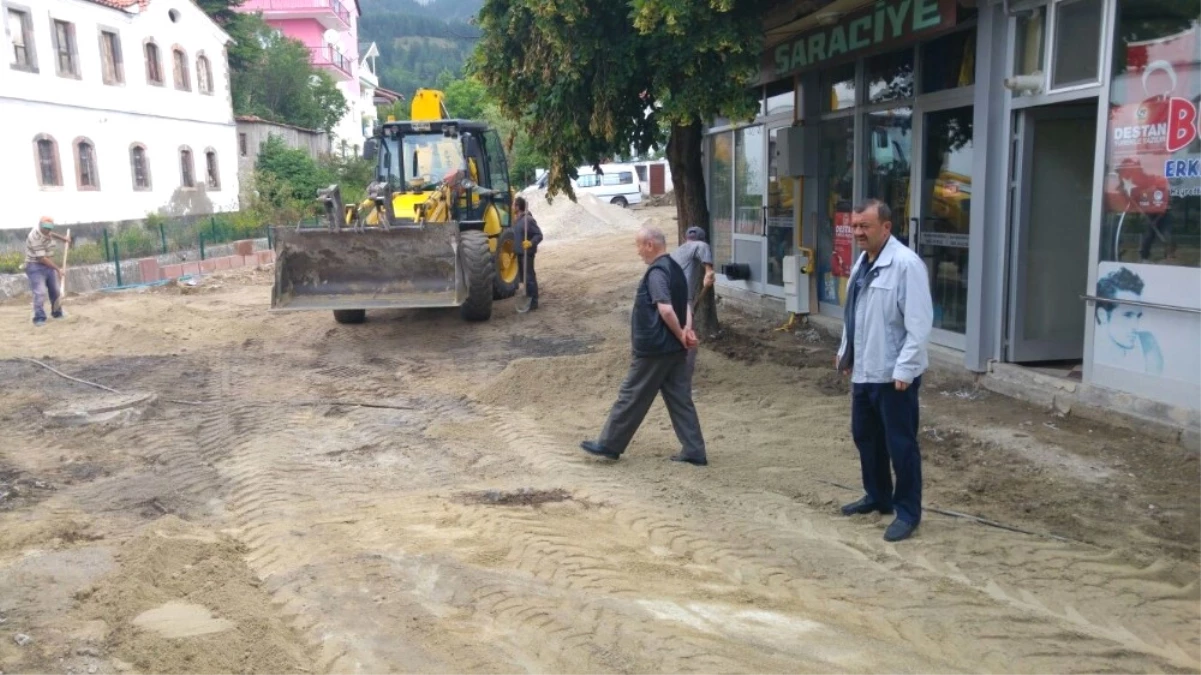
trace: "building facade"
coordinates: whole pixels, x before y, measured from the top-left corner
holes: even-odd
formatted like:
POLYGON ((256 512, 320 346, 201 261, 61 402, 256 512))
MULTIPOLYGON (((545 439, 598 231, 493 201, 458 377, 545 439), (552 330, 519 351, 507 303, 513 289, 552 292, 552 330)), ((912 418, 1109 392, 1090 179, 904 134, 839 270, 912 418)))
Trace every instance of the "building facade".
POLYGON ((249 13, 259 13, 268 24, 285 36, 303 43, 309 50, 311 64, 329 74, 345 97, 349 108, 332 130, 335 151, 345 147, 348 155, 355 146, 362 147, 366 137, 363 131, 365 114, 373 114, 374 106, 363 104, 358 37, 358 21, 361 13, 357 0, 247 0, 236 10, 249 13))
POLYGON ((0 152, 7 160, 1 189, 7 209, 0 228, 29 228, 44 214, 61 223, 90 223, 141 219, 150 213, 178 216, 237 210, 239 190, 235 133, 225 48, 230 38, 190 0, 0 0, 5 19, 5 56, 0 68, 0 117, 6 124, 0 139, 0 152))
POLYGON ((983 373, 996 363, 1021 364, 1131 397, 1130 401, 1182 410, 1194 427, 1201 402, 1201 156, 1197 111, 1201 95, 1201 0, 838 0, 813 13, 811 2, 780 2, 765 16, 765 47, 758 87, 761 109, 753 122, 713 121, 704 146, 719 294, 783 314, 787 257, 801 252, 812 264, 800 274, 809 311, 840 320, 856 249, 849 226, 853 205, 869 197, 891 204, 894 234, 926 261, 935 309, 933 342, 960 354, 965 368, 983 373))
POLYGON ((238 175, 242 186, 251 186, 253 182, 253 174, 264 143, 272 136, 279 137, 287 147, 304 150, 314 161, 331 152, 330 135, 324 132, 270 121, 253 116, 236 116, 238 144, 238 175))

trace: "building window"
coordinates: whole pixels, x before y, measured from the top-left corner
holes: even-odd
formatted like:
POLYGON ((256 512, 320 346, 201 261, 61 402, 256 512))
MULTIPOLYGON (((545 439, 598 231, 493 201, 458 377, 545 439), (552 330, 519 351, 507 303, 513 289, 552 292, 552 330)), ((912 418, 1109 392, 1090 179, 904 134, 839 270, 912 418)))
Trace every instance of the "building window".
POLYGON ((34 35, 29 12, 10 8, 7 13, 9 33, 12 37, 13 47, 13 58, 11 66, 15 69, 37 72, 36 61, 36 52, 34 46, 34 35))
POLYGON ((220 184, 219 171, 216 151, 210 148, 206 150, 206 184, 209 189, 216 190, 220 190, 220 184))
POLYGON ((76 45, 74 24, 59 20, 52 21, 53 30, 54 46, 56 54, 56 65, 58 76, 80 78, 76 45))
POLYGON ((100 38, 101 57, 103 73, 103 80, 105 84, 124 84, 123 60, 119 35, 115 32, 109 31, 101 31, 100 38))
POLYGON ((239 141, 239 148, 240 156, 244 157, 248 156, 248 139, 246 133, 238 133, 239 141))
POLYGON ((96 156, 94 144, 87 138, 79 138, 73 144, 75 154, 77 185, 80 190, 99 190, 99 185, 96 156))
POLYGON ((147 41, 144 46, 146 66, 146 77, 148 83, 161 86, 163 82, 160 54, 158 46, 152 41, 147 41))
POLYGON ((197 59, 196 69, 198 86, 200 93, 205 94, 213 94, 213 81, 210 63, 206 56, 201 55, 197 59))
POLYGON ((195 188, 194 171, 194 165, 192 152, 190 148, 184 147, 179 150, 181 177, 181 186, 185 188, 195 188))
POLYGON ((1083 84, 1093 84, 1099 82, 1099 60, 1102 28, 1103 0, 1071 0, 1058 3, 1055 7, 1055 21, 1051 75, 1051 88, 1056 89, 1083 84))
POLYGON ((130 149, 130 161, 133 180, 133 187, 135 191, 147 191, 151 189, 151 180, 146 150, 144 145, 138 144, 133 144, 130 149))
POLYGON ((38 165, 39 185, 43 187, 61 187, 62 183, 57 144, 53 137, 43 134, 34 138, 35 154, 38 165))
POLYGON ((187 58, 186 54, 182 48, 176 47, 173 51, 174 75, 174 85, 177 90, 191 91, 190 77, 187 58))

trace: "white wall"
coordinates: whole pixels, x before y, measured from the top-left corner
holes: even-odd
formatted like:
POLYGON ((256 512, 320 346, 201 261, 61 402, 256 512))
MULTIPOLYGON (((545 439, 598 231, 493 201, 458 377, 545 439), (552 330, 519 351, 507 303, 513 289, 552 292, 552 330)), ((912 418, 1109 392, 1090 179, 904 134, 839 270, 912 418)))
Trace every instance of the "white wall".
POLYGON ((144 218, 149 212, 184 214, 236 209, 238 204, 237 148, 225 52, 228 37, 190 0, 156 0, 140 13, 132 14, 81 0, 0 0, 6 18, 9 7, 30 12, 38 73, 14 69, 12 40, 6 19, 3 36, 3 58, 0 62, 0 115, 5 128, 0 137, 0 156, 4 157, 0 197, 7 206, 0 228, 27 228, 42 215, 50 215, 62 224, 144 218), (79 78, 57 75, 51 18, 74 23, 79 78), (99 30, 116 31, 120 37, 125 82, 113 85, 103 83, 99 30), (49 133, 57 143, 62 187, 40 187, 35 136, 49 133), (95 146, 99 190, 78 189, 73 141, 88 138, 95 146), (147 146, 152 190, 135 191, 129 149, 134 142, 147 146), (163 83, 160 87, 147 82, 143 44, 150 37, 159 47, 163 83), (191 91, 177 90, 174 85, 172 50, 178 44, 187 54, 191 91), (195 189, 181 189, 179 147, 187 145, 193 150, 195 189), (205 150, 211 148, 217 152, 221 185, 219 192, 205 189, 205 150), (213 75, 213 93, 202 95, 195 63, 201 52, 208 58, 213 75))

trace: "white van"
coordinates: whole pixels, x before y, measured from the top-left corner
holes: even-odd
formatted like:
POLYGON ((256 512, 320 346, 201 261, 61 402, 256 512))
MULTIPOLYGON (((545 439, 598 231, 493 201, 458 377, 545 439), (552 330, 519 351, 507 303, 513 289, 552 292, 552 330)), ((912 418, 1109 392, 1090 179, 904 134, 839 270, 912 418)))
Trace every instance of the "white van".
POLYGON ((590 194, 600 200, 624 207, 642 202, 641 184, 633 164, 601 164, 602 174, 597 174, 592 166, 582 166, 577 169, 578 177, 573 183, 576 192, 590 194))

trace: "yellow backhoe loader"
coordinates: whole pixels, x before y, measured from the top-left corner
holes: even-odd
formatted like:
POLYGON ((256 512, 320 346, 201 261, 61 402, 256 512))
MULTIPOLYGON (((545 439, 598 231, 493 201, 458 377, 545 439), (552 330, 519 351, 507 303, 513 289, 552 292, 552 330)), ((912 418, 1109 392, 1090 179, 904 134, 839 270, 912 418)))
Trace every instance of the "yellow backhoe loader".
POLYGON ((493 301, 514 296, 518 287, 520 245, 510 225, 512 192, 499 134, 484 123, 449 118, 440 90, 418 90, 411 106, 411 121, 390 120, 378 126, 364 148, 364 157, 376 163, 376 175, 362 203, 344 205, 337 185, 319 191, 327 222, 320 228, 287 227, 274 229, 275 273, 271 310, 332 310, 338 323, 362 323, 368 309, 458 307, 465 321, 484 321, 491 317, 493 301))

